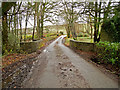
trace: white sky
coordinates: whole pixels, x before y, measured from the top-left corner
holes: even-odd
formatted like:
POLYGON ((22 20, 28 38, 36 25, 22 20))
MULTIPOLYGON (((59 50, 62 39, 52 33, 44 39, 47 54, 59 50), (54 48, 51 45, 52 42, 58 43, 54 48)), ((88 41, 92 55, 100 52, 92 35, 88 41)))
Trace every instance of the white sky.
MULTIPOLYGON (((33 28, 33 26, 32 25, 34 25, 34 21, 30 19, 29 19, 29 22, 27 23, 27 28, 33 28), (29 22, 31 22, 29 23, 29 22), (30 24, 30 23, 32 23, 30 24), (33 24, 31 25, 31 24, 33 24)), ((46 22, 44 23, 44 26, 47 26, 47 25, 53 25, 52 23, 49 22, 46 22)), ((22 28, 25 28, 25 20, 22 21, 22 28)))
MULTIPOLYGON (((29 21, 27 25, 27 28, 33 28, 33 26, 32 25, 34 25, 34 20, 32 20, 29 18, 29 21), (31 22, 29 23, 29 22, 31 22), (32 23, 30 24, 30 23, 32 23), (32 25, 31 24, 32 24, 32 25)), ((44 22, 44 26, 47 26, 47 25, 53 25, 52 23, 49 22, 44 22)), ((25 28, 25 20, 22 21, 22 28, 25 28)), ((64 21, 60 19, 60 24, 62 24, 64 21)), ((119 0, 112 0, 116 2, 117 1, 118 2, 119 0)), ((81 0, 75 0, 75 1, 81 1, 81 0)), ((88 0, 88 1, 91 1, 91 0, 88 0)), ((106 1, 109 1, 109 0, 106 0, 106 1)), ((102 1, 105 1, 105 0, 102 1)), ((69 0, 68 0, 69 1, 69 0)), ((83 0, 84 1, 84 0, 83 0)), ((94 1, 94 0, 93 0, 94 1)))

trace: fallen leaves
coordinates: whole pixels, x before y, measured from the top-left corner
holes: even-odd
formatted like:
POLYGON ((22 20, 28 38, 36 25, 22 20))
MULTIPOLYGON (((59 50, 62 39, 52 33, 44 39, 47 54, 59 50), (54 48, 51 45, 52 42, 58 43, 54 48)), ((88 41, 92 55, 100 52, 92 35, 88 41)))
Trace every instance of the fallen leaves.
POLYGON ((28 57, 31 58, 36 56, 34 53, 30 54, 23 54, 13 53, 15 54, 10 54, 6 56, 5 55, 2 59, 2 68, 4 68, 9 65, 17 61, 28 58, 28 57))
POLYGON ((37 52, 29 54, 22 54, 16 53, 10 54, 6 56, 3 56, 2 59, 2 68, 3 68, 13 63, 23 59, 29 58, 33 58, 37 56, 37 55, 41 53, 41 52, 44 48, 44 47, 49 45, 54 39, 52 40, 48 40, 44 38, 43 41, 44 39, 44 43, 42 43, 39 50, 37 50, 37 52))

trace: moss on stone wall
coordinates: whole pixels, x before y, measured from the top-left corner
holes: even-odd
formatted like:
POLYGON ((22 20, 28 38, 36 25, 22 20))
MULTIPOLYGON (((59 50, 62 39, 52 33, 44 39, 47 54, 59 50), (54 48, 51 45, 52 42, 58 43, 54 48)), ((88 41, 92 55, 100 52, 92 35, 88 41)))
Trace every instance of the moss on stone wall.
POLYGON ((40 44, 44 41, 43 40, 39 40, 39 41, 25 42, 20 43, 21 50, 26 51, 24 52, 30 53, 34 52, 38 49, 39 49, 40 44))
POLYGON ((54 36, 53 36, 42 39, 37 41, 25 42, 20 43, 20 49, 27 53, 30 53, 35 52, 39 49, 44 46, 47 41, 49 41, 54 40, 57 36, 58 35, 54 36))
POLYGON ((81 42, 73 40, 70 40, 70 47, 84 51, 94 51, 94 43, 81 42))

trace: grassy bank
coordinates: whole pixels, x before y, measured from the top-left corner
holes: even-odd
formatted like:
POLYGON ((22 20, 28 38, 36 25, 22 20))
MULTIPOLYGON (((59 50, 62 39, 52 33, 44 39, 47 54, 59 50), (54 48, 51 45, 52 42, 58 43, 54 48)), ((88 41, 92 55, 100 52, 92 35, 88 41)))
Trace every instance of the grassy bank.
MULTIPOLYGON (((77 41, 84 42, 86 42, 93 43, 93 39, 92 39, 89 37, 77 37, 77 41)), ((69 46, 69 41, 71 40, 75 40, 72 38, 67 38, 66 36, 65 41, 65 45, 69 46)))
MULTIPOLYGON (((108 71, 117 75, 120 76, 120 43, 113 43, 109 42, 105 41, 107 42, 103 42, 99 41, 101 42, 95 44, 95 46, 96 50, 94 52, 90 52, 84 51, 77 49, 74 50, 73 48, 73 50, 81 56, 86 59, 86 57, 88 61, 91 61, 97 64, 98 65, 102 66, 108 70, 108 71)), ((92 42, 94 41, 87 37, 78 37, 77 41, 84 42, 91 42, 92 40, 92 42)), ((71 42, 68 42, 72 39, 73 40, 72 38, 65 38, 65 42, 64 44, 69 47, 70 46, 69 43, 71 42)), ((87 49, 86 46, 85 48, 87 49)))
POLYGON ((4 68, 9 65, 22 59, 28 58, 35 57, 38 52, 38 54, 42 51, 40 50, 49 44, 49 43, 58 37, 56 34, 55 36, 51 36, 46 38, 43 38, 43 42, 40 44, 39 49, 39 51, 38 49, 36 54, 36 52, 29 54, 23 51, 20 52, 22 53, 10 52, 6 55, 2 56, 2 68, 4 68))

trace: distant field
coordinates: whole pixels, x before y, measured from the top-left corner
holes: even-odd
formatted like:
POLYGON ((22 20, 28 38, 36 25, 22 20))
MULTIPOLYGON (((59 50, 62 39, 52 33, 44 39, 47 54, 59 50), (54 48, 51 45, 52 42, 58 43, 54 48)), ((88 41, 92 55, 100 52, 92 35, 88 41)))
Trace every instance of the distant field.
MULTIPOLYGON (((93 39, 92 39, 89 37, 77 37, 77 41, 83 42, 87 42, 92 43, 94 42, 93 39)), ((75 40, 72 38, 65 38, 65 44, 68 45, 69 45, 69 41, 71 40, 75 40)))
POLYGON ((77 41, 85 42, 89 42, 92 43, 93 41, 94 40, 89 37, 77 37, 77 41))

